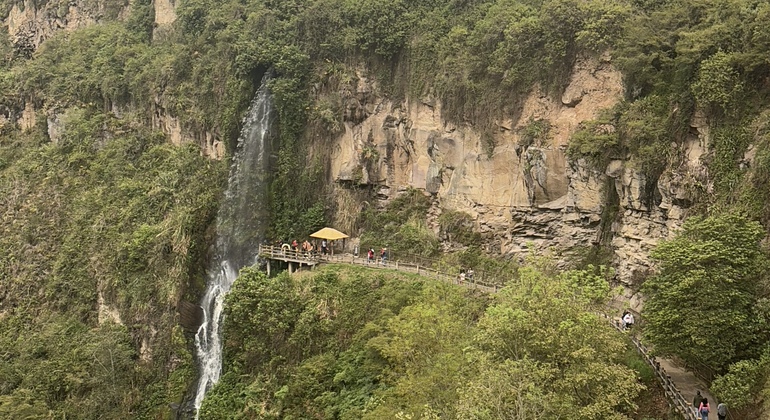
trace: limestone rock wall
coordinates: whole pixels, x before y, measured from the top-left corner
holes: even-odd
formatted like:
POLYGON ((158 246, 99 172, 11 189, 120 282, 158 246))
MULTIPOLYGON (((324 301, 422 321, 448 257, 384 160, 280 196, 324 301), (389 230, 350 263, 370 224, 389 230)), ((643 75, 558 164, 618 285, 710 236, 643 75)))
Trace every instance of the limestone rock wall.
POLYGON ((101 2, 53 0, 46 2, 37 2, 33 0, 23 0, 13 5, 5 21, 8 33, 17 51, 29 54, 38 48, 43 41, 51 37, 60 30, 69 31, 97 23, 104 17, 106 10, 101 2))
POLYGON ((374 186, 384 203, 409 187, 422 189, 436 197, 433 215, 445 210, 463 211, 473 216, 477 230, 483 234, 489 251, 522 257, 533 248, 538 252, 552 251, 566 262, 573 251, 599 243, 604 229, 613 250, 619 279, 631 286, 650 268, 649 251, 658 241, 671 235, 680 225, 690 203, 687 184, 704 178, 699 160, 705 149, 707 129, 701 121, 693 121, 695 135, 687 143, 681 171, 664 175, 653 189, 658 191, 650 196, 645 178, 624 158, 613 160, 604 171, 593 170, 585 161, 569 161, 566 155, 568 141, 581 122, 594 119, 601 110, 611 107, 623 98, 621 73, 613 67, 608 57, 579 59, 570 81, 561 98, 555 99, 536 89, 525 99, 519 118, 500 121, 493 136, 494 150, 485 145, 480 131, 471 125, 459 125, 447 122, 439 102, 429 97, 396 102, 378 93, 376 84, 360 69, 357 85, 344 95, 346 99, 344 132, 332 140, 318 141, 312 153, 321 154, 328 149, 330 180, 339 190, 357 184, 374 186), (529 145, 522 143, 522 130, 532 120, 547 120, 551 127, 547 141, 529 145), (603 213, 608 221, 602 224, 603 213))

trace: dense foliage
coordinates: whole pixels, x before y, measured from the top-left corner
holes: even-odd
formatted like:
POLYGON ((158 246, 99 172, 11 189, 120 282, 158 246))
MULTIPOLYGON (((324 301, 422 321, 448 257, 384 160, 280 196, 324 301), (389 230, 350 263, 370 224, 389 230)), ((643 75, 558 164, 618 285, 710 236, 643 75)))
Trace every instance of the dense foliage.
MULTIPOLYGON (((306 136, 327 136, 341 131, 345 116, 341 92, 354 91, 360 69, 377 79, 380 93, 397 99, 430 95, 441 101, 447 118, 488 131, 491 122, 503 115, 516 115, 524 93, 536 85, 558 97, 578 56, 605 56, 624 71, 626 101, 583 124, 570 142, 568 153, 573 159, 586 159, 601 169, 610 159, 629 157, 646 177, 648 200, 657 200, 654 189, 663 170, 681 164, 694 115, 709 125, 711 141, 704 156, 709 178, 686 173, 683 180, 699 210, 737 209, 753 219, 770 222, 770 142, 767 107, 770 5, 757 0, 588 0, 416 0, 186 0, 178 2, 175 27, 155 37, 152 1, 132 0, 129 15, 115 21, 126 1, 88 1, 82 6, 102 11, 103 24, 58 34, 35 50, 29 45, 0 41, 0 108, 13 120, 27 104, 68 115, 60 144, 50 144, 44 123, 24 134, 10 121, 0 131, 0 186, 3 203, 0 280, 0 416, 17 417, 48 412, 69 417, 115 416, 154 416, 170 401, 177 400, 194 373, 180 330, 172 328, 172 305, 198 285, 206 230, 214 214, 225 165, 204 161, 192 147, 172 148, 147 129, 158 115, 174 115, 195 138, 217 137, 233 144, 242 116, 263 73, 272 68, 276 75, 270 83, 279 117, 270 202, 273 238, 295 238, 321 226, 330 215, 323 163, 304 154, 306 136), (101 298, 116 309, 124 325, 99 324, 96 313, 101 298), (34 347, 16 340, 22 330, 39 339, 34 347), (744 156, 749 143, 756 145, 751 166, 744 156)), ((565 397, 552 367, 538 358, 578 344, 551 342, 542 330, 543 341, 557 346, 546 350, 528 348, 524 359, 493 353, 474 329, 481 308, 444 316, 455 306, 427 300, 392 301, 381 295, 383 318, 366 318, 360 333, 347 331, 349 344, 330 344, 349 365, 340 366, 322 349, 282 337, 300 326, 320 335, 343 328, 328 314, 315 324, 311 295, 297 294, 276 312, 271 329, 259 332, 277 346, 264 348, 231 330, 232 339, 246 346, 243 354, 230 350, 231 370, 206 404, 211 414, 231 405, 252 414, 264 408, 249 401, 268 402, 270 412, 291 416, 319 416, 328 409, 355 417, 366 413, 478 417, 494 415, 475 411, 479 402, 515 389, 492 389, 514 383, 539 390, 525 406, 536 409, 558 397, 554 411, 579 405, 565 397), (434 367, 418 354, 406 361, 392 353, 403 332, 421 331, 419 313, 438 313, 457 348, 474 348, 469 354, 428 341, 424 347, 444 358, 434 367), (458 381, 464 391, 455 406, 447 403, 459 392, 411 392, 440 373, 437 368, 466 379, 485 371, 495 382, 458 381), (292 385, 278 366, 246 384, 238 374, 255 370, 253 362, 284 357, 300 374, 292 385), (320 379, 337 391, 325 395, 313 381, 320 379), (382 365, 395 368, 395 376, 384 375, 382 365), (355 382, 356 393, 342 395, 355 382)), ((718 261, 704 261, 698 253, 704 238, 685 236, 657 250, 659 261, 688 260, 680 269, 669 268, 649 284, 650 292, 675 307, 651 306, 651 324, 665 332, 665 316, 674 315, 694 335, 703 321, 739 336, 723 355, 687 336, 661 343, 659 348, 728 375, 720 384, 738 384, 740 376, 759 378, 767 363, 755 341, 766 337, 740 321, 757 315, 761 294, 747 283, 757 275, 752 267, 736 267, 731 258, 755 251, 757 226, 738 221, 744 241, 718 246, 708 239, 718 261), (726 320, 718 319, 716 309, 667 293, 667 287, 684 296, 702 290, 733 303, 726 320), (704 315, 694 320, 676 311, 679 304, 704 315)), ((396 252, 437 256, 439 242, 423 221, 427 198, 409 191, 384 211, 368 210, 359 220, 366 232, 361 246, 388 246, 396 252)), ((449 264, 468 267, 489 266, 462 214, 446 214, 440 221, 442 234, 468 247, 449 264)), ((548 125, 533 119, 523 133, 523 146, 548 139, 548 125)), ((297 291, 286 278, 248 289, 254 297, 275 290, 297 291)), ((359 293, 390 289, 404 300, 415 284, 375 287, 363 280, 359 293)), ((614 410, 628 405, 610 392, 600 395, 614 410)), ((579 394, 580 407, 596 407, 597 394, 579 394)), ((520 276, 510 264, 500 263, 493 270, 520 276)), ((249 328, 246 311, 232 317, 249 328)), ((16 2, 2 1, 4 11, 16 2)), ((35 1, 36 8, 53 2, 35 1)))
POLYGON ((386 208, 380 209, 369 207, 362 214, 362 224, 366 227, 361 237, 361 249, 374 248, 378 255, 381 248, 386 247, 390 250, 391 259, 396 258, 409 260, 410 257, 418 256, 427 257, 437 257, 439 250, 439 243, 438 238, 428 227, 426 221, 426 214, 431 205, 431 198, 418 189, 410 189, 389 203, 386 208))
POLYGON ((682 231, 675 239, 659 244, 651 255, 659 261, 660 272, 645 283, 646 302, 644 315, 647 326, 645 332, 660 353, 677 355, 690 365, 704 369, 710 374, 725 372, 729 364, 739 360, 757 357, 770 336, 768 325, 768 313, 764 312, 764 305, 757 305, 767 285, 765 275, 768 265, 768 259, 758 244, 764 233, 760 225, 740 217, 730 215, 707 218, 691 218, 685 224, 682 231))
POLYGON ((512 283, 495 298, 474 294, 457 287, 404 274, 337 266, 313 276, 266 278, 263 273, 250 269, 242 272, 226 301, 226 365, 223 380, 214 387, 202 406, 201 418, 297 418, 386 419, 397 418, 522 419, 578 417, 588 419, 624 419, 635 410, 634 400, 641 388, 634 371, 624 365, 626 339, 591 311, 610 297, 606 280, 583 270, 556 276, 534 267, 523 268, 520 282, 512 283))
MULTIPOLYGON (((716 182, 717 195, 700 195, 708 189, 704 179, 686 179, 694 195, 730 206, 761 207, 763 190, 744 180, 738 164, 753 134, 744 128, 756 120, 765 103, 767 89, 763 82, 770 69, 764 59, 770 11, 765 3, 747 0, 628 2, 624 1, 490 0, 476 2, 305 0, 284 2, 187 0, 178 4, 176 30, 151 41, 153 10, 145 0, 133 6, 127 20, 59 35, 43 44, 28 61, 21 52, 7 51, 12 66, 3 72, 3 103, 14 108, 20 98, 52 106, 91 104, 109 109, 114 104, 136 107, 139 118, 148 119, 157 103, 179 118, 188 130, 221 136, 232 143, 239 130, 240 118, 263 72, 271 66, 277 75, 271 83, 278 107, 281 145, 277 155, 271 206, 274 216, 271 234, 277 238, 302 236, 329 216, 323 163, 306 159, 302 140, 309 123, 312 136, 339 133, 345 109, 339 95, 354 88, 359 68, 379 78, 380 93, 400 97, 430 94, 441 100, 445 114, 453 120, 473 122, 484 133, 489 122, 518 110, 520 99, 536 84, 558 96, 577 58, 612 51, 612 61, 624 71, 628 100, 580 128, 568 149, 572 158, 586 157, 600 165, 611 158, 629 156, 647 176, 648 199, 653 200, 656 180, 667 166, 680 163, 681 146, 690 133, 689 122, 697 109, 711 126, 714 139, 707 163, 716 182)), ((534 122, 523 137, 527 143, 548 130, 534 122)))
POLYGON ((767 276, 768 262, 767 252, 759 246, 765 232, 759 224, 734 215, 722 215, 706 218, 691 218, 685 223, 682 231, 675 239, 659 244, 651 255, 659 262, 660 272, 645 283, 644 290, 647 299, 643 314, 645 322, 645 335, 661 354, 676 356, 708 378, 726 374, 715 381, 715 391, 720 398, 735 408, 744 408, 756 400, 761 400, 768 374, 767 344, 770 337, 770 311, 767 302, 770 280, 767 276))
POLYGON ((43 414, 55 418, 151 418, 168 413, 168 404, 180 399, 195 376, 195 367, 182 330, 176 324, 174 306, 181 298, 197 296, 202 285, 203 257, 207 248, 206 231, 215 213, 224 173, 222 164, 202 158, 197 147, 173 147, 164 137, 110 115, 72 109, 63 120, 67 130, 57 144, 47 142, 38 130, 25 134, 15 130, 5 131, 0 141, 0 308, 0 418, 23 418, 43 414))

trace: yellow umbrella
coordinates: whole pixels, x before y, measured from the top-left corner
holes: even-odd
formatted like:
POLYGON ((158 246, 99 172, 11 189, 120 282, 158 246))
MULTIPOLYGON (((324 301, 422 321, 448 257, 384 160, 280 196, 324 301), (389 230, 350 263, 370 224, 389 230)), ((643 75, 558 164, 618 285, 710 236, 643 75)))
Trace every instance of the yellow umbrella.
MULTIPOLYGON (((348 238, 349 236, 332 228, 326 227, 310 235, 310 237, 324 239, 331 241, 348 238)), ((330 247, 331 253, 333 256, 333 249, 334 248, 330 247)))
POLYGON ((332 228, 326 227, 316 232, 311 234, 310 237, 322 239, 333 240, 337 240, 342 239, 350 237, 349 236, 332 228))

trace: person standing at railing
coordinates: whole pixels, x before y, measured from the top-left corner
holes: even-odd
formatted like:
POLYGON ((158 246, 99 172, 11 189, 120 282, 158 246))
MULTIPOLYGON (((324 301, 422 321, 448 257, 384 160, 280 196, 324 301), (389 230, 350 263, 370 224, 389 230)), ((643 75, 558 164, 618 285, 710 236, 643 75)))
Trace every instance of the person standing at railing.
POLYGON ((367 253, 367 262, 368 264, 372 264, 374 261, 375 253, 373 248, 370 248, 367 253))
POLYGON ((380 252, 380 255, 381 263, 384 267, 387 263, 388 256, 388 252, 387 248, 382 248, 380 252))
POLYGON ((321 243, 321 252, 324 256, 328 254, 328 243, 326 239, 323 239, 321 243))

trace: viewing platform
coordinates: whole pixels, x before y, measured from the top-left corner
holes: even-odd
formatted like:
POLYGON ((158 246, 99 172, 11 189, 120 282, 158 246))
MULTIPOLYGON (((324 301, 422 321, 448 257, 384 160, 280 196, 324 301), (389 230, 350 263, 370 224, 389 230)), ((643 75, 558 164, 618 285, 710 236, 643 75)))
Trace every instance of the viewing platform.
POLYGON ((271 271, 271 261, 279 261, 288 263, 288 272, 293 273, 295 269, 300 269, 303 265, 312 267, 324 260, 320 256, 311 252, 301 251, 296 251, 286 246, 281 246, 259 245, 259 257, 265 259, 267 263, 267 274, 270 275, 271 271))

